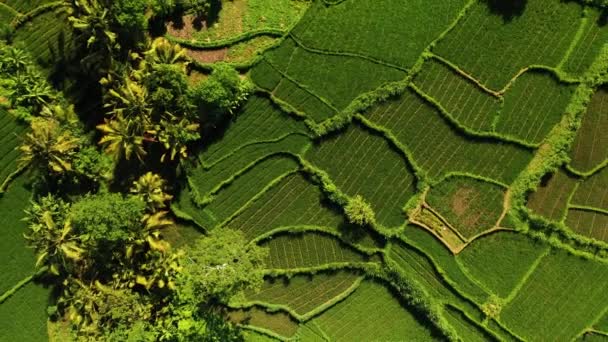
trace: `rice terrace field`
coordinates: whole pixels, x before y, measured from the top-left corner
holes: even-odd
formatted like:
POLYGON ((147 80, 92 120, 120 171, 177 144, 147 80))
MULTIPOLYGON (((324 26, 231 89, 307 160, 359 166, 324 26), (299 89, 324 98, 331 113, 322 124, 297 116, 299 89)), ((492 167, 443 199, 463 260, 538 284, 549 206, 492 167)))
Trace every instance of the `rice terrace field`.
MULTIPOLYGON (((69 52, 95 50, 110 34, 77 48, 84 29, 76 27, 75 1, 29 0, 0 0, 0 46, 14 46, 31 58, 47 88, 6 81, 20 72, 9 68, 17 57, 0 51, 0 342, 29 341, 608 341, 608 2, 597 0, 206 0, 214 14, 197 18, 197 0, 182 0, 179 15, 155 16, 161 4, 181 1, 115 0, 116 4, 146 3, 146 32, 127 52, 124 31, 117 30, 116 54, 106 64, 69 52), (187 323, 160 319, 162 310, 125 320, 139 328, 122 335, 116 332, 126 313, 104 309, 99 300, 141 310, 122 295, 133 292, 152 301, 162 297, 162 307, 178 307, 170 292, 181 286, 179 273, 189 266, 162 258, 183 247, 187 261, 211 263, 193 274, 203 284, 234 276, 212 273, 243 261, 242 253, 223 264, 196 255, 197 240, 226 231, 237 232, 243 241, 206 246, 213 254, 260 250, 258 286, 240 288, 233 294, 198 302, 197 310, 208 309, 235 332, 223 335, 179 335, 195 326, 195 314, 187 310, 187 323), (97 235, 114 234, 106 221, 83 220, 85 201, 101 194, 122 194, 127 208, 138 177, 149 171, 163 175, 168 197, 149 198, 141 218, 128 217, 154 232, 125 248, 102 244, 113 263, 124 253, 135 259, 147 254, 162 259, 171 271, 151 271, 148 265, 126 275, 98 276, 112 268, 78 272, 86 267, 85 246, 97 235), (36 133, 35 117, 48 118, 51 103, 58 103, 64 114, 75 109, 75 119, 56 119, 91 144, 74 152, 92 151, 84 158, 64 153, 71 163, 36 172, 23 142, 36 133), (162 83, 192 87, 212 81, 226 66, 239 72, 233 81, 249 84, 246 94, 223 115, 209 109, 214 92, 182 92, 172 102, 201 100, 203 107, 187 106, 197 123, 185 126, 178 113, 163 104, 173 93, 150 90, 162 83), (135 125, 113 131, 123 146, 136 141, 145 152, 130 147, 112 161, 108 179, 95 169, 106 160, 96 156, 112 152, 106 141, 110 123, 136 113, 116 108, 129 107, 139 95, 153 104, 136 109, 163 118, 135 138, 129 135, 135 125), (173 80, 149 81, 146 75, 164 72, 150 63, 157 39, 169 45, 186 74, 182 83, 173 80), (60 230, 44 256, 22 237, 32 235, 32 217, 48 194, 63 200, 43 215, 38 230, 60 230), (150 88, 121 93, 112 89, 133 69, 132 81, 150 88), (173 327, 158 335, 142 323, 154 320, 173 327), (201 134, 170 153, 169 145, 195 131, 201 134), (94 172, 96 177, 56 178, 62 173, 94 172), (85 223, 97 226, 78 238, 68 238, 85 223), (48 88, 61 99, 35 101, 48 88), (162 132, 168 121, 177 132, 166 141, 162 132), (20 85, 32 96, 14 100, 20 85), (70 302, 66 293, 82 295, 87 299, 70 302), (162 221, 163 230, 152 229, 154 216, 162 221), (57 263, 41 267, 45 260, 61 255, 57 263), (71 70, 80 63, 87 65, 80 71, 71 70), (70 215, 57 214, 67 205, 70 215)), ((105 1, 86 0, 92 14, 105 1)), ((122 208, 107 206, 110 216, 122 217, 122 208)), ((193 287, 189 296, 205 296, 193 287)), ((66 132, 57 141, 68 145, 66 132)), ((212 331, 207 321, 201 331, 212 331)))

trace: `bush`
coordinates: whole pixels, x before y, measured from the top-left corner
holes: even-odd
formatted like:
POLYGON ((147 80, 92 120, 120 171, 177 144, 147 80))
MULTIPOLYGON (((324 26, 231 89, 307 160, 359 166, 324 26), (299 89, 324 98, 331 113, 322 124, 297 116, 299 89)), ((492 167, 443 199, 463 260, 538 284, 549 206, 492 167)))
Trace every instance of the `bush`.
POLYGON ((197 240, 186 252, 187 257, 184 266, 184 271, 187 277, 183 283, 184 288, 190 288, 199 300, 206 301, 213 299, 223 302, 228 302, 231 297, 243 290, 259 288, 263 282, 263 269, 264 261, 268 254, 267 250, 254 244, 248 244, 243 234, 239 231, 223 228, 219 228, 212 231, 209 236, 197 240))
POLYGON ((80 233, 88 236, 89 244, 96 245, 108 243, 113 246, 130 239, 142 225, 140 222, 144 214, 146 208, 145 204, 140 198, 133 196, 123 197, 123 195, 116 193, 106 193, 104 194, 88 195, 76 202, 72 206, 71 215, 74 228, 80 233))
POLYGON ((225 63, 221 63, 216 66, 207 80, 198 84, 190 91, 189 96, 191 104, 200 111, 211 111, 217 114, 223 114, 227 113, 234 114, 239 107, 247 98, 253 86, 246 80, 241 80, 239 73, 234 68, 225 63))
POLYGON ((364 226, 373 225, 375 221, 375 214, 373 210, 369 204, 364 200, 362 196, 358 195, 350 199, 344 210, 347 217, 350 222, 357 225, 364 226))

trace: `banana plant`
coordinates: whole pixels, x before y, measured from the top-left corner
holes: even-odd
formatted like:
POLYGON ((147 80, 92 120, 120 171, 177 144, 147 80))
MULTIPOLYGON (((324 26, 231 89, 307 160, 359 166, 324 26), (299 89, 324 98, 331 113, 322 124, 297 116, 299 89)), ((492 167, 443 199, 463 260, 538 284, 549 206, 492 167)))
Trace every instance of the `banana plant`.
POLYGON ((52 207, 47 204, 53 200, 50 198, 45 198, 42 203, 33 203, 32 208, 26 212, 28 215, 29 229, 28 233, 24 235, 29 245, 35 249, 36 253, 36 268, 47 268, 50 273, 54 275, 59 275, 61 271, 83 260, 85 251, 80 245, 81 241, 79 236, 75 233, 70 219, 61 217, 52 207))

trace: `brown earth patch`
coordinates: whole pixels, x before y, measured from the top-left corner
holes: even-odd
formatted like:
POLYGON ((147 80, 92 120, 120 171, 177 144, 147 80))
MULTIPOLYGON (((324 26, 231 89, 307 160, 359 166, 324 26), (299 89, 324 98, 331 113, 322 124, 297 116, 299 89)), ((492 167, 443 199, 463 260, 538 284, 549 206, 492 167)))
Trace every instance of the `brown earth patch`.
POLYGON ((451 206, 454 213, 459 217, 463 215, 468 211, 470 207, 471 201, 475 192, 474 190, 470 188, 462 187, 457 190, 454 194, 451 199, 451 206))
POLYGON ((219 48, 221 49, 207 50, 198 50, 186 49, 186 54, 193 59, 200 62, 205 63, 212 63, 222 61, 226 59, 228 48, 219 48))

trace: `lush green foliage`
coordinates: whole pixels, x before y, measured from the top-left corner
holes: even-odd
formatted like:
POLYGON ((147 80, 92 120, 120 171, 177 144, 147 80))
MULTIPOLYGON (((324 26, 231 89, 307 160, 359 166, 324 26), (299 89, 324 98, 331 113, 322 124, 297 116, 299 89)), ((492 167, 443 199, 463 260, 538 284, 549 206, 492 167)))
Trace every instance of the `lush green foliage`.
POLYGON ((190 246, 187 251, 187 259, 183 266, 191 284, 195 298, 203 299, 213 298, 225 303, 237 293, 246 289, 255 291, 262 285, 263 277, 262 270, 268 251, 253 244, 248 244, 241 232, 224 228, 215 230, 208 236, 200 239, 190 246))

